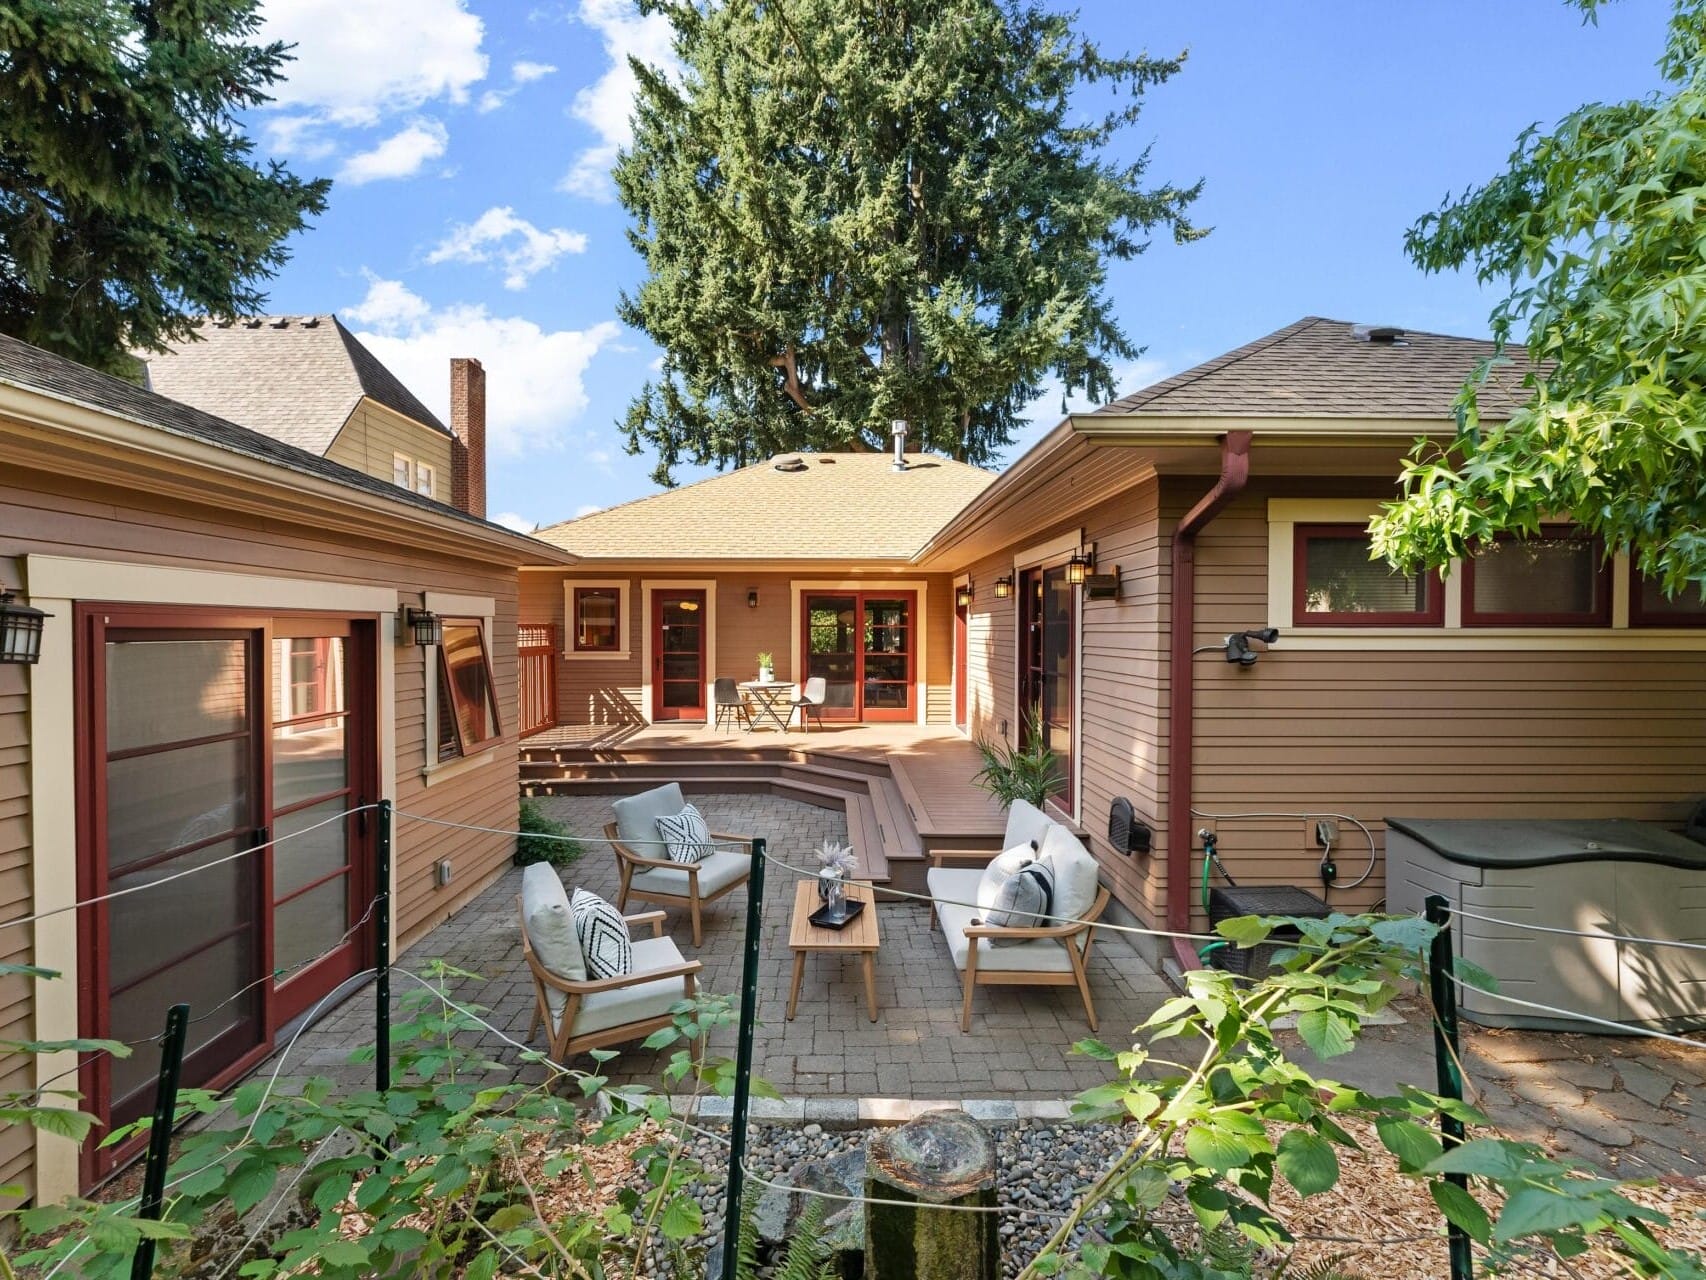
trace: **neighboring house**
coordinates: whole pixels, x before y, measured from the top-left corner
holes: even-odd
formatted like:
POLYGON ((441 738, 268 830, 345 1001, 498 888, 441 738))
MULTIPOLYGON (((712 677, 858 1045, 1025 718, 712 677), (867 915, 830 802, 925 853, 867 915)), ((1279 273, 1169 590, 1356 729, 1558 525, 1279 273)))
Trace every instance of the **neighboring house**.
MULTIPOLYGON (((1504 542, 1445 575, 1396 575, 1369 559, 1365 526, 1381 501, 1393 497, 1402 458, 1418 436, 1450 437, 1460 386, 1494 350, 1489 342, 1358 326, 1312 317, 1058 427, 943 528, 913 562, 925 574, 948 572, 973 590, 962 682, 969 686, 969 733, 1016 738, 1025 708, 1040 704, 1047 735, 1066 763, 1058 809, 1081 823, 1119 900, 1143 921, 1198 929, 1199 828, 1217 829, 1222 859, 1240 882, 1320 885, 1313 813, 1346 814, 1365 823, 1382 846, 1385 815, 1539 818, 1621 816, 1679 825, 1706 785, 1706 615, 1696 602, 1668 602, 1620 557, 1560 526, 1525 544, 1504 542), (1152 854, 1116 852, 1105 840, 1112 801, 1123 795, 1155 832, 1152 854), (1281 637, 1250 666, 1227 661, 1226 636, 1272 625, 1281 637), (1094 561, 1097 591, 1068 585, 1067 561, 1076 552, 1094 561)), ((1484 417, 1500 419, 1522 394, 1520 354, 1481 397, 1484 417)), ((1338 884, 1358 878, 1368 858, 1361 832, 1340 819, 1338 884)), ((1326 895, 1339 908, 1366 908, 1385 896, 1383 861, 1364 883, 1326 895)))
POLYGON ((477 423, 456 408, 468 402, 461 383, 471 376, 483 381, 477 362, 452 362, 452 424, 449 429, 332 314, 202 322, 193 339, 174 343, 167 353, 144 353, 150 390, 293 446, 428 497, 483 514, 485 498, 483 418, 477 423))
POLYGON ((920 573, 912 558, 945 521, 995 479, 987 471, 935 456, 907 455, 900 470, 890 455, 874 453, 790 454, 540 530, 534 536, 575 555, 574 570, 543 569, 523 575, 523 621, 551 629, 556 650, 556 719, 559 724, 624 725, 707 720, 715 678, 755 679, 760 651, 773 653, 778 679, 826 678, 825 719, 948 724, 952 716, 951 652, 954 605, 948 572, 920 573))
MULTIPOLYGON (((574 568, 523 572, 522 622, 558 630, 556 719, 567 726, 704 720, 709 679, 754 676, 757 651, 774 651, 778 678, 830 677, 832 717, 959 725, 968 737, 1023 742, 1032 709, 1061 763, 1062 785, 1050 805, 1086 835, 1122 908, 1146 924, 1201 930, 1199 829, 1217 829, 1223 859, 1240 882, 1321 886, 1314 814, 1339 816, 1332 905, 1365 909, 1384 897, 1384 816, 1629 817, 1679 825, 1706 785, 1706 610, 1666 600, 1618 558, 1561 527, 1520 546, 1505 542, 1445 575, 1394 575, 1369 559, 1366 527, 1418 436, 1451 437, 1460 388, 1495 351, 1489 342, 1309 318, 1056 428, 998 478, 942 460, 912 457, 904 474, 874 453, 779 459, 546 529, 538 535, 580 557, 574 568), (1105 838, 1114 801, 1124 797, 1154 834, 1151 853, 1116 851, 1105 838), (1228 662, 1227 636, 1278 627, 1278 643, 1234 641, 1256 655, 1253 664, 1228 662), (1379 856, 1365 879, 1368 845, 1350 817, 1366 825, 1379 856)), ((1482 393, 1482 415, 1498 421, 1524 396, 1519 352, 1482 393)))
MULTIPOLYGON (((141 1042, 158 1033, 168 1004, 187 999, 193 1019, 185 1083, 217 1087, 267 1055, 283 1027, 373 961, 374 815, 336 816, 386 796, 405 812, 510 830, 518 821, 516 663, 518 568, 572 557, 438 501, 7 338, 0 341, 0 585, 48 614, 38 665, 0 665, 0 921, 52 913, 30 926, 0 929, 0 959, 57 969, 58 979, 0 978, 0 1040, 94 1036, 141 1042), (267 832, 280 841, 265 852, 75 912, 70 904, 141 886, 251 847, 267 832), (442 644, 419 641, 400 609, 429 610, 443 621, 442 644)), ((509 838, 399 819, 393 844, 394 936, 404 948, 479 892, 511 861, 509 838)), ((0 1057, 0 1090, 26 1089, 60 1075, 105 1122, 131 1121, 148 1101, 157 1063, 146 1044, 133 1058, 0 1057)), ((21 1183, 46 1201, 75 1191, 111 1168, 112 1156, 15 1126, 0 1131, 0 1184, 21 1183)), ((483 397, 469 396, 456 411, 482 429, 483 397)))

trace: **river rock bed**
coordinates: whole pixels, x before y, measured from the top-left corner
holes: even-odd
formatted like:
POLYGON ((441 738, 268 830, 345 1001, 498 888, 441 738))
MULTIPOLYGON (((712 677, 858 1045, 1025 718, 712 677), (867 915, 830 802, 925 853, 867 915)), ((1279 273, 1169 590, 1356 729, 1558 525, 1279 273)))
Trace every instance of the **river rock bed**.
MULTIPOLYGON (((990 1127, 996 1139, 1000 1198, 1015 1210, 1001 1216, 1000 1229, 1005 1273, 1013 1277, 1033 1258, 1074 1205, 1080 1192, 1110 1166, 1132 1134, 1116 1126, 1024 1122, 990 1127)), ((817 1124, 795 1125, 756 1124, 749 1130, 747 1168, 760 1177, 786 1183, 797 1168, 814 1161, 825 1161, 867 1145, 874 1129, 825 1129, 817 1124)), ((726 1126, 706 1126, 708 1133, 688 1133, 683 1154, 706 1171, 696 1195, 704 1211, 706 1231, 693 1245, 720 1247, 727 1165, 726 1126)), ((746 1194, 756 1201, 767 1189, 749 1179, 746 1194)), ((837 1206, 832 1202, 826 1207, 832 1215, 837 1206)))

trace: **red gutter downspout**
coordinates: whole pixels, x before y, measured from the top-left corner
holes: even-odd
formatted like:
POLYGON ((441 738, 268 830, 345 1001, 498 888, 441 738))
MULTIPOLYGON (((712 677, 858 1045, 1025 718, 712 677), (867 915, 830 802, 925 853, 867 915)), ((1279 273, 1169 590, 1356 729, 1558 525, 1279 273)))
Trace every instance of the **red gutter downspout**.
MULTIPOLYGON (((1180 521, 1174 533, 1171 552, 1171 612, 1169 646, 1168 784, 1167 807, 1166 912, 1167 929, 1179 933, 1191 932, 1191 893, 1194 693, 1193 658, 1195 623, 1195 541, 1198 534, 1245 488, 1249 474, 1250 430, 1229 431, 1222 439, 1221 468, 1217 482, 1180 521)), ((1174 956, 1185 971, 1203 967, 1194 946, 1182 937, 1173 939, 1174 956)))

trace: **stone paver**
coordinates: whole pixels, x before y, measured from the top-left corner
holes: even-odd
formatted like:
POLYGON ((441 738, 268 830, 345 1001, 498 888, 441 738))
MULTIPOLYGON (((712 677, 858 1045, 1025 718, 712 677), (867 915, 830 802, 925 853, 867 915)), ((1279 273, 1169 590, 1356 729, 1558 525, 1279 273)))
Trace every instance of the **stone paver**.
MULTIPOLYGON (((1106 1064, 1069 1054, 1071 1044, 1090 1033, 1075 989, 980 989, 975 998, 971 1032, 958 1030, 962 984, 927 906, 888 900, 880 904, 882 939, 875 965, 879 1020, 867 1020, 858 957, 808 956, 796 1019, 784 1020, 793 957, 786 945, 795 876, 772 864, 766 888, 755 1071, 789 1098, 1033 1099, 1066 1097, 1109 1078, 1106 1064)), ((487 1019, 518 1040, 526 1038, 533 995, 522 961, 514 905, 521 875, 513 870, 402 957, 399 966, 422 973, 431 958, 481 976, 452 984, 454 998, 485 1007, 487 1019)), ((712 828, 764 835, 777 860, 815 868, 810 852, 826 839, 847 839, 842 812, 767 795, 695 795, 712 828)), ((1090 981, 1104 1035, 1115 1040, 1146 1017, 1171 991, 1122 937, 1104 934, 1092 953, 1090 981)), ((685 916, 673 911, 664 926, 688 957, 702 960, 701 990, 738 995, 747 895, 739 890, 706 909, 703 947, 693 948, 685 916)), ((335 1067, 353 1044, 371 1041, 372 990, 364 989, 305 1035, 292 1056, 321 1070, 335 1067)), ((610 814, 608 797, 547 797, 539 802, 574 833, 600 832, 610 814)), ((615 899, 618 882, 613 854, 591 843, 583 858, 565 871, 565 881, 615 899)), ((604 1069, 615 1080, 657 1084, 670 1051, 649 1051, 635 1044, 604 1069)), ((733 1028, 713 1038, 714 1051, 733 1055, 733 1028)), ((518 1054, 491 1036, 493 1057, 508 1061, 518 1054)), ((401 977, 393 982, 394 997, 414 985, 401 977)), ((367 1082, 370 1068, 353 1068, 353 1079, 367 1082)), ((648 903, 631 902, 631 913, 651 909, 648 903)))

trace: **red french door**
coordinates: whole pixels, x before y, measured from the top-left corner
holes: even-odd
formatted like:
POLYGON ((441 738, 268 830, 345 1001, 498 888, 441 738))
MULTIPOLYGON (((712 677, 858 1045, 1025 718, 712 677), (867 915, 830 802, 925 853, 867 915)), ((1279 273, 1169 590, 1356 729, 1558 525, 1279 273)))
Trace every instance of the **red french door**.
MULTIPOLYGON (((371 823, 347 812, 373 792, 376 773, 375 634, 371 623, 217 615, 206 611, 79 606, 79 898, 103 900, 79 913, 79 1008, 84 1035, 142 1043, 128 1059, 94 1054, 81 1070, 85 1104, 108 1127, 129 1123, 151 1110, 158 1062, 148 1045, 172 1004, 188 1003, 191 1021, 182 1082, 193 1087, 221 1087, 266 1055, 279 1026, 359 969, 371 858, 364 856, 371 823)), ((90 1143, 83 1176, 92 1183, 128 1154, 128 1148, 98 1150, 90 1143)))
POLYGON ((969 675, 969 643, 968 639, 969 617, 969 605, 962 603, 956 603, 953 668, 954 690, 954 725, 964 732, 968 724, 967 701, 967 686, 969 675))
POLYGON ((706 593, 702 590, 658 590, 652 594, 652 696, 654 721, 705 721, 707 708, 706 651, 706 593))
POLYGON ((817 593, 805 596, 802 668, 808 677, 822 677, 826 683, 824 718, 847 721, 910 721, 916 719, 914 699, 916 593, 817 593))
POLYGON ((1051 797, 1068 813, 1072 807, 1072 744, 1076 705, 1076 590, 1067 580, 1065 566, 1024 570, 1019 577, 1019 746, 1029 746, 1034 725, 1057 760, 1057 786, 1051 797))

